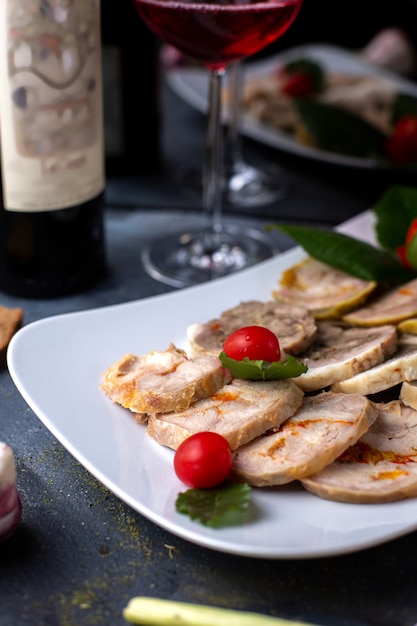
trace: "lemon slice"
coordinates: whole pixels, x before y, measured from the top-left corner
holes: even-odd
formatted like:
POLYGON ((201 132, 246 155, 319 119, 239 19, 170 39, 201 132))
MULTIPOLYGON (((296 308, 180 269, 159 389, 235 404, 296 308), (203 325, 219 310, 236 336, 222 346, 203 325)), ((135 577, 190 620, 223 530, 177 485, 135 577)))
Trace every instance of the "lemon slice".
POLYGON ((354 309, 363 304, 369 294, 373 292, 377 285, 376 281, 368 281, 354 277, 340 270, 334 268, 312 257, 307 257, 300 262, 284 271, 279 282, 280 288, 271 292, 275 300, 301 305, 309 309, 317 319, 324 319, 339 318, 345 313, 354 309))

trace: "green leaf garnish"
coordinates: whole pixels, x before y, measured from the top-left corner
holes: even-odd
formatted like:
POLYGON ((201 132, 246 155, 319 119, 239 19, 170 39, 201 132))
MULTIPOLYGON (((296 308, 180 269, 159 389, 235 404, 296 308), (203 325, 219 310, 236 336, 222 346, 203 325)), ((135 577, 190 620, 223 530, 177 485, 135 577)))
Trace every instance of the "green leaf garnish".
POLYGON ((384 159, 384 144, 386 140, 386 135, 376 127, 352 112, 333 105, 324 104, 312 99, 300 98, 294 100, 299 116, 316 146, 323 150, 334 153, 363 158, 384 159))
POLYGON ((247 357, 239 361, 228 357, 226 353, 222 351, 218 356, 224 367, 230 370, 235 378, 250 380, 273 380, 296 377, 299 376, 307 371, 307 366, 292 356, 288 354, 286 361, 271 362, 260 360, 250 360, 247 357))
MULTIPOLYGON (((335 268, 364 280, 373 281, 383 284, 400 284, 415 278, 416 274, 402 265, 399 259, 386 250, 378 249, 369 244, 339 232, 317 228, 286 224, 275 226, 297 242, 311 256, 335 268)), ((396 211, 392 213, 394 221, 396 218, 396 211)))
POLYGON ((393 126, 402 118, 406 116, 417 116, 417 98, 409 94, 402 93, 398 93, 395 98, 392 108, 391 115, 391 123, 393 126))
POLYGON ((216 527, 235 525, 242 523, 242 515, 248 508, 250 501, 251 487, 245 483, 232 483, 227 482, 215 488, 207 489, 190 489, 178 495, 176 502, 176 508, 177 512, 188 515, 192 520, 197 521, 207 526, 216 527))
POLYGON ((404 244, 409 226, 413 219, 417 217, 417 188, 406 186, 391 186, 374 206, 374 211, 376 218, 375 230, 378 242, 385 249, 394 253, 398 246, 404 244))

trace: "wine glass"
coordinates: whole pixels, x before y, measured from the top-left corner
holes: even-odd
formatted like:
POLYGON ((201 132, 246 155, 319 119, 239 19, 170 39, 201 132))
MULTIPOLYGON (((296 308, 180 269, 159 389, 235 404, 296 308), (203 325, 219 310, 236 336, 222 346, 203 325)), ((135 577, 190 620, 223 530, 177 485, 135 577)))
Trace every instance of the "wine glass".
MULTIPOLYGON (((242 98, 244 75, 241 61, 234 61, 228 65, 227 72, 227 118, 224 151, 223 194, 224 203, 230 206, 253 208, 280 201, 288 196, 289 186, 280 167, 273 163, 267 162, 256 164, 246 159, 242 145, 241 126, 242 98)), ((182 187, 195 196, 202 193, 202 171, 197 168, 192 167, 188 168, 181 168, 175 177, 182 187)))
POLYGON ((228 64, 258 52, 284 33, 298 14, 303 0, 133 0, 141 18, 156 35, 188 56, 196 59, 204 64, 209 72, 209 108, 207 142, 203 178, 203 208, 206 219, 203 227, 196 230, 183 228, 180 232, 166 235, 152 242, 143 252, 142 258, 146 269, 154 277, 171 285, 181 287, 200 283, 244 268, 271 256, 271 249, 262 234, 254 230, 223 224, 222 212, 223 148, 221 122, 221 95, 222 81, 228 64))

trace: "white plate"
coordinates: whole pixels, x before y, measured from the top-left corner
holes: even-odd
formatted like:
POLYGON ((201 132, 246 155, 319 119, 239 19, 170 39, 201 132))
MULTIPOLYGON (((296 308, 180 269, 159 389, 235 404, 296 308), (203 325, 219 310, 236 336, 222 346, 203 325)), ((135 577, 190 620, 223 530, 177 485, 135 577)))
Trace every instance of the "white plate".
MULTIPOLYGON (((52 317, 30 324, 19 331, 12 340, 8 353, 8 363, 11 375, 22 396, 44 424, 81 464, 121 499, 141 514, 172 533, 194 543, 219 551, 253 557, 298 559, 346 553, 384 542, 417 529, 417 498, 392 504, 370 505, 341 504, 320 499, 295 486, 273 489, 253 489, 251 510, 242 525, 218 530, 205 527, 174 511, 177 493, 185 489, 173 472, 173 451, 162 447, 148 437, 144 426, 136 424, 129 412, 111 403, 99 388, 101 376, 107 367, 127 352, 141 354, 153 349, 165 349, 171 341, 182 347, 186 346, 185 328, 192 322, 205 321, 244 299, 268 300, 282 270, 303 257, 303 252, 296 248, 257 266, 214 282, 164 295, 120 305, 52 317)), ((371 240, 373 232, 372 214, 366 213, 345 224, 343 230, 363 239, 371 240)))
MULTIPOLYGON (((325 70, 338 71, 354 75, 370 75, 379 76, 391 82, 401 91, 412 95, 417 96, 417 85, 395 74, 377 67, 367 62, 356 55, 334 46, 315 44, 297 47, 262 60, 250 63, 245 66, 245 72, 248 77, 268 74, 279 66, 296 59, 307 58, 318 61, 325 70)), ((374 160, 335 154, 304 145, 297 141, 293 137, 278 130, 269 125, 256 122, 247 115, 242 115, 242 133, 267 145, 298 155, 329 163, 338 164, 344 166, 372 169, 387 168, 374 160)), ((203 112, 207 112, 208 98, 208 75, 206 71, 198 68, 185 68, 172 69, 167 74, 167 82, 175 92, 193 107, 203 112)))

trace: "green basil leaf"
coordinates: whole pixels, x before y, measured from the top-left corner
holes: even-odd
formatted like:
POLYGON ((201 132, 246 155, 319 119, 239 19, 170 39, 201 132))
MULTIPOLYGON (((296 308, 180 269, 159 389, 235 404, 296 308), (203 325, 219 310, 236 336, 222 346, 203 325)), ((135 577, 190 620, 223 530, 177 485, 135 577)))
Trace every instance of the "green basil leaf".
POLYGON ((206 489, 190 489, 185 492, 178 494, 176 502, 176 509, 179 513, 186 514, 192 519, 210 527, 218 527, 242 524, 243 520, 243 514, 248 508, 250 501, 251 490, 250 486, 245 483, 231 483, 227 482, 216 488, 206 489))
POLYGON ((390 187, 374 206, 374 211, 376 218, 375 231, 378 242, 385 249, 389 251, 394 252, 398 246, 403 245, 405 242, 407 232, 412 220, 417 217, 417 189, 413 187, 399 185, 390 187))
POLYGON ((395 98, 392 108, 390 121, 393 126, 402 118, 406 116, 417 116, 417 98, 410 94, 398 93, 395 98))
POLYGON ((416 274, 404 267, 394 255, 384 250, 376 248, 369 244, 339 232, 317 228, 307 227, 291 224, 282 224, 268 227, 269 228, 277 227, 300 245, 311 256, 335 268, 362 279, 373 281, 384 284, 400 284, 415 278, 416 274))
POLYGON ((286 361, 279 361, 271 363, 263 360, 249 360, 247 357, 240 361, 232 359, 223 352, 221 352, 219 358, 223 365, 230 370, 235 378, 250 380, 273 380, 296 377, 307 371, 308 367, 289 354, 286 361))
POLYGON ((299 115, 314 143, 320 149, 334 153, 363 158, 384 159, 384 144, 386 140, 385 134, 362 118, 349 111, 333 105, 323 104, 312 99, 300 98, 294 100, 299 115))

